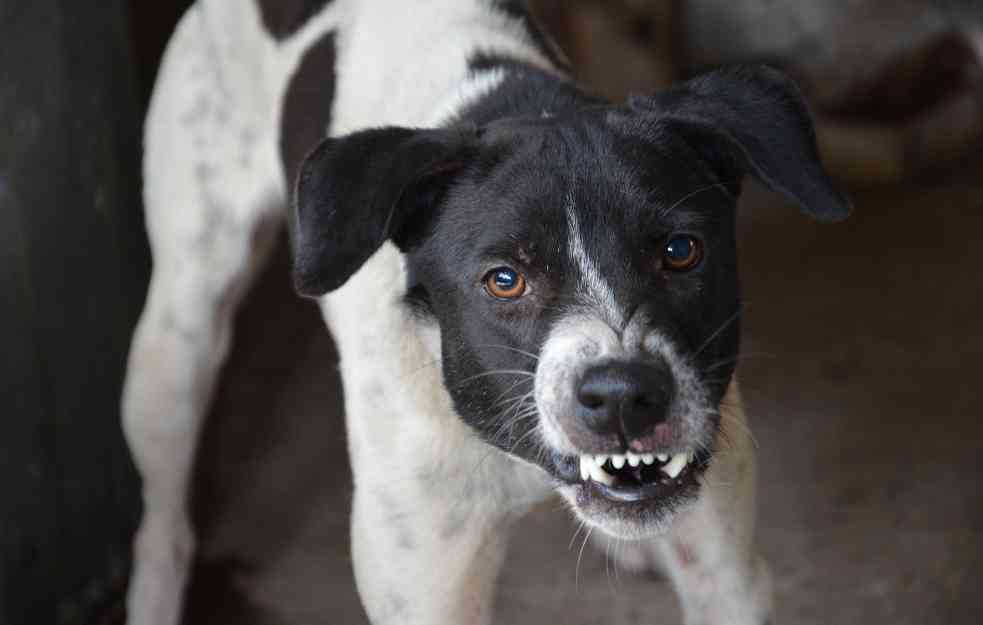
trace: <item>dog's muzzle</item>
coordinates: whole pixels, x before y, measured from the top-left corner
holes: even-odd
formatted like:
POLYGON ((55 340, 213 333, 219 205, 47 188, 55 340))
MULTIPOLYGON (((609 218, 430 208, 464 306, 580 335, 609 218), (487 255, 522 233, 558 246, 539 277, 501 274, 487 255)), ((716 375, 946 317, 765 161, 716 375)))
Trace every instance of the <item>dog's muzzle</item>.
POLYGON ((618 333, 597 319, 577 319, 558 327, 545 343, 537 371, 537 405, 543 442, 553 453, 558 476, 566 486, 561 490, 582 516, 621 536, 639 535, 658 525, 685 500, 692 499, 699 488, 699 478, 709 465, 717 419, 695 369, 668 338, 640 324, 641 330, 618 333))

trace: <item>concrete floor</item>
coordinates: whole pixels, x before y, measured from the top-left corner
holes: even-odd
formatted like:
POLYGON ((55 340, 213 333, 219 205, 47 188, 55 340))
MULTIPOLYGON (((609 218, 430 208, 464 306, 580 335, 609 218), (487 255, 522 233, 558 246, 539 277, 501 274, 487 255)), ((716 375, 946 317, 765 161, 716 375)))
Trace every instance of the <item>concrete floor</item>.
MULTIPOLYGON (((752 189, 742 203, 742 269, 746 301, 744 359, 738 371, 759 447, 761 490, 758 541, 773 570, 777 588, 775 624, 863 623, 976 625, 983 621, 983 536, 981 380, 983 297, 983 244, 983 167, 931 184, 858 196, 852 220, 837 226, 814 225, 774 197, 752 189)), ((195 499, 202 550, 190 594, 188 623, 357 624, 366 622, 355 593, 347 542, 351 492, 332 346, 313 305, 296 300, 287 287, 285 254, 281 253, 259 284, 242 315, 237 344, 202 445, 195 499)), ((586 549, 575 584, 578 543, 568 548, 575 526, 556 501, 538 508, 516 532, 500 584, 497 623, 629 624, 682 622, 667 583, 611 571, 602 553, 586 549)))

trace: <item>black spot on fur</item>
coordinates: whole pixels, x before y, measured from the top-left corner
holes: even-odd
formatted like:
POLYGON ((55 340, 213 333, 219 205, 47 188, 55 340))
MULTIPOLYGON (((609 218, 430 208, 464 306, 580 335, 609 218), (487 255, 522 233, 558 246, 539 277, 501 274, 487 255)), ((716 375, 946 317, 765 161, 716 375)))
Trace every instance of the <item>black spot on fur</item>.
POLYGON ((381 617, 383 623, 394 623, 403 621, 407 611, 409 604, 406 598, 401 595, 396 593, 392 593, 387 598, 384 608, 385 612, 381 617))
POLYGON ((284 40, 296 32, 314 16, 330 3, 330 0, 257 0, 264 26, 269 33, 277 40, 284 40))
POLYGON ((412 551, 415 547, 415 542, 413 539, 413 535, 408 531, 402 531, 397 534, 397 545, 401 550, 412 551))
POLYGON ((304 157, 325 138, 331 119, 331 110, 334 98, 336 73, 335 68, 336 51, 335 36, 333 32, 325 35, 307 51, 292 78, 286 92, 281 121, 280 153, 289 188, 292 188, 304 157))
POLYGON ((456 506, 450 511, 443 524, 440 535, 443 540, 453 540, 460 536, 467 528, 470 517, 470 512, 464 506, 468 504, 463 503, 456 506))

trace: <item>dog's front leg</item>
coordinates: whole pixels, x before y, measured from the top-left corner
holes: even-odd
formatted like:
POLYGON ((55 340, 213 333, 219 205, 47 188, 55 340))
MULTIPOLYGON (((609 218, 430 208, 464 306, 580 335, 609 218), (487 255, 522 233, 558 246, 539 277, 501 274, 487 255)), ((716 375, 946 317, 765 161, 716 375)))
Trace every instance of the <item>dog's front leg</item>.
POLYGON ((744 416, 735 383, 730 390, 723 411, 719 449, 705 477, 702 495, 693 508, 680 516, 674 523, 668 534, 653 545, 660 556, 662 568, 669 574, 681 601, 686 625, 766 625, 772 609, 772 591, 769 571, 765 561, 754 551, 753 538, 755 519, 756 474, 753 441, 744 416))
MULTIPOLYGON (((476 441, 461 423, 444 423, 444 427, 458 432, 450 435, 442 428, 406 424, 415 417, 398 416, 388 422, 403 424, 398 438, 366 440, 357 426, 350 428, 350 447, 356 484, 352 520, 352 554, 358 590, 369 618, 376 625, 482 625, 490 622, 495 581, 504 556, 510 525, 539 497, 549 492, 545 484, 539 485, 532 469, 515 463, 496 450, 476 441)), ((365 419, 353 418, 349 411, 349 424, 380 420, 378 412, 365 419)))
POLYGON ((506 547, 509 519, 469 502, 454 502, 439 496, 426 497, 408 496, 406 490, 378 485, 356 488, 353 517, 352 550, 358 588, 366 611, 374 625, 405 624, 484 624, 490 622, 494 585, 506 547))
POLYGON ((737 491, 748 491, 737 487, 734 493, 719 492, 705 493, 697 507, 679 519, 667 538, 661 541, 658 547, 666 570, 676 589, 683 608, 686 625, 766 625, 772 608, 770 573, 764 560, 754 552, 750 544, 751 512, 738 502, 723 500, 733 498, 737 491))

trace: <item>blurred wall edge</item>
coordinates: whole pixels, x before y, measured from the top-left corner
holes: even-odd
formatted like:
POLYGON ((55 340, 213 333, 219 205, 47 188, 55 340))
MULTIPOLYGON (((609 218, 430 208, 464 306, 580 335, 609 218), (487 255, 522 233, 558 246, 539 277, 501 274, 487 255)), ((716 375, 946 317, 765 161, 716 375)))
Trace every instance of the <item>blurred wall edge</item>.
POLYGON ((139 512, 139 484, 123 441, 118 405, 128 341, 140 310, 149 274, 149 257, 143 228, 139 194, 139 124, 138 101, 130 55, 125 1, 69 2, 58 0, 10 0, 0 3, 0 290, 0 407, 0 623, 6 625, 90 623, 119 594, 126 575, 129 545, 139 512))

